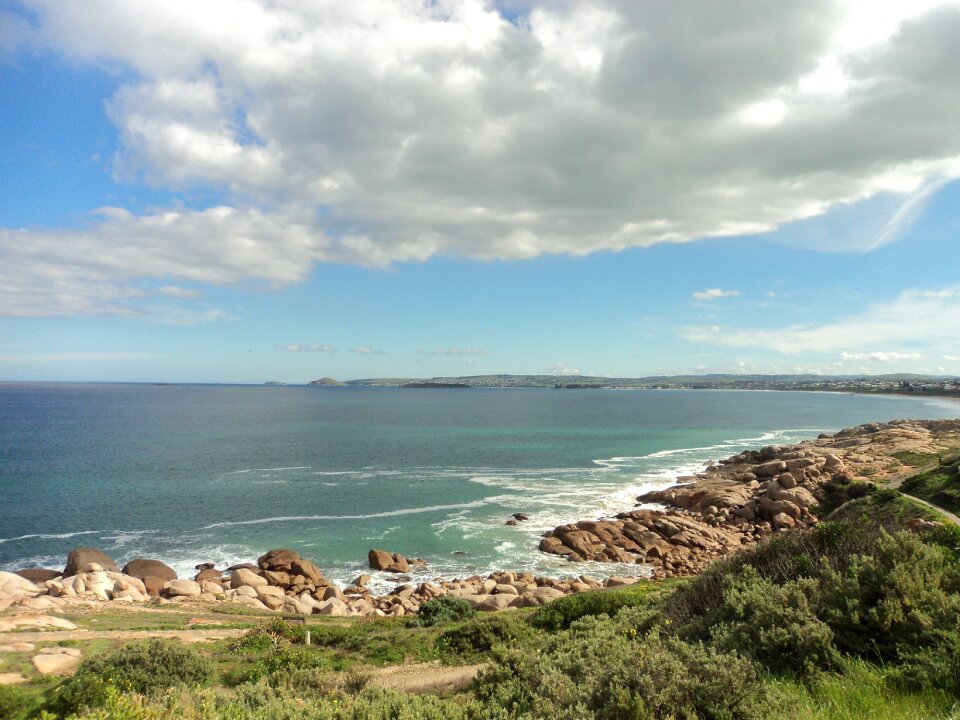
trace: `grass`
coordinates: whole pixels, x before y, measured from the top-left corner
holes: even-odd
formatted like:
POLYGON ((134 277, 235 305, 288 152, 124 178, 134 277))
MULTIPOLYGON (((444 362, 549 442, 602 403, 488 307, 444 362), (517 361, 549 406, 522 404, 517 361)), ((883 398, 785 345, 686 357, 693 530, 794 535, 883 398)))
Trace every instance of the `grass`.
POLYGON ((866 717, 887 720, 951 720, 958 717, 956 700, 940 692, 909 693, 895 688, 888 681, 883 669, 862 661, 849 661, 841 674, 823 674, 808 684, 786 680, 770 682, 768 686, 780 709, 775 716, 778 720, 861 720, 866 717))
POLYGON ((830 520, 853 520, 859 518, 874 522, 887 529, 904 527, 911 519, 920 519, 932 521, 938 521, 942 518, 935 510, 913 501, 907 496, 894 490, 884 489, 850 501, 835 510, 823 519, 830 520))
POLYGON ((932 503, 938 506, 955 513, 960 511, 960 461, 954 459, 946 464, 929 471, 917 475, 906 480, 901 487, 903 491, 932 503))
POLYGON ((902 464, 911 466, 917 468, 927 466, 938 462, 938 455, 935 453, 922 453, 906 451, 893 453, 893 457, 900 461, 902 464))

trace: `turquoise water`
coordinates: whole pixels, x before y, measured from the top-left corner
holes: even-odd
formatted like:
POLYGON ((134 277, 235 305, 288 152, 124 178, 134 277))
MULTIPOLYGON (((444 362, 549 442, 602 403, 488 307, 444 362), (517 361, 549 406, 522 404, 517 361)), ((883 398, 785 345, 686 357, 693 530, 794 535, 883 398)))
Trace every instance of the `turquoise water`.
POLYGON ((430 566, 423 576, 461 576, 498 568, 527 569, 550 575, 602 574, 604 568, 575 566, 535 551, 541 533, 559 523, 609 514, 631 507, 637 494, 746 447, 788 443, 863 422, 901 417, 951 417, 960 414, 955 401, 831 394, 724 391, 643 391, 348 388, 62 384, 0 384, 0 569, 32 565, 59 567, 72 546, 93 545, 122 561, 140 556, 157 557, 186 575, 197 562, 248 562, 272 547, 293 547, 314 560, 334 579, 345 582, 365 566, 367 549, 376 546, 428 559, 430 566), (532 520, 513 528, 503 524, 513 512, 527 512, 532 520))

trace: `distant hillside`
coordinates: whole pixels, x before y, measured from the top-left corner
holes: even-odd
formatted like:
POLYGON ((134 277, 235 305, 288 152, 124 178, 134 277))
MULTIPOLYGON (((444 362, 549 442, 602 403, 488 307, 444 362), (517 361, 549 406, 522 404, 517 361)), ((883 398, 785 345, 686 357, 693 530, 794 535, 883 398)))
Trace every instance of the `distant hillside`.
POLYGON ((310 386, 344 386, 347 384, 345 383, 328 377, 324 377, 319 379, 311 381, 307 384, 310 386))
POLYGON ((960 379, 953 377, 939 377, 908 374, 896 374, 877 376, 821 376, 808 374, 788 375, 746 375, 720 374, 618 378, 577 375, 521 375, 499 374, 455 377, 411 378, 379 378, 350 380, 346 384, 353 386, 375 386, 398 387, 451 385, 463 387, 488 388, 633 389, 730 389, 830 391, 864 393, 922 394, 960 396, 960 379))

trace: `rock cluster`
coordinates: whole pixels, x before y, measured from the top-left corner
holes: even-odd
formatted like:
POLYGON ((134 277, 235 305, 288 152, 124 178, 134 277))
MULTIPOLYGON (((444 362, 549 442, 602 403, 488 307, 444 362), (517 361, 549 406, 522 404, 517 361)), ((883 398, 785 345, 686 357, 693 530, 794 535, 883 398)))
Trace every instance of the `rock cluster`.
MULTIPOLYGON (((369 575, 359 575, 350 586, 341 589, 327 579, 315 564, 289 549, 274 549, 257 559, 257 563, 236 565, 222 571, 209 564, 199 565, 194 579, 180 578, 167 566, 152 560, 135 560, 123 567, 129 574, 104 570, 100 563, 87 563, 70 577, 59 575, 38 585, 14 573, 0 573, 0 610, 15 603, 31 610, 48 610, 75 604, 95 605, 108 602, 141 603, 152 599, 158 602, 230 602, 254 609, 296 614, 342 617, 375 615, 395 617, 416 614, 423 602, 448 595, 465 598, 476 609, 489 611, 540 605, 564 595, 607 586, 618 586, 636 582, 634 578, 612 578, 604 584, 584 576, 574 580, 557 580, 524 573, 501 572, 468 578, 399 585, 387 594, 376 596, 368 589, 369 575), (150 593, 148 585, 158 583, 158 592, 150 593), (145 574, 143 579, 135 577, 133 573, 145 574)), ((391 566, 406 567, 425 563, 384 551, 371 551, 371 564, 375 553, 385 554, 383 571, 398 572, 391 566)))
POLYGON ((420 558, 407 558, 401 554, 380 549, 371 549, 368 554, 368 564, 371 569, 396 573, 406 573, 410 571, 411 566, 426 567, 426 562, 420 558))
POLYGON ((960 433, 960 420, 894 420, 887 423, 870 423, 786 447, 769 446, 757 451, 746 451, 708 466, 702 474, 677 478, 680 484, 637 497, 641 507, 608 519, 584 521, 560 526, 547 533, 539 545, 541 551, 580 561, 639 563, 651 566, 655 577, 696 574, 714 559, 754 544, 766 535, 812 524, 818 520, 811 511, 817 505, 822 486, 833 478, 868 477, 875 480, 904 470, 893 454, 903 452, 934 453, 946 438, 960 433))

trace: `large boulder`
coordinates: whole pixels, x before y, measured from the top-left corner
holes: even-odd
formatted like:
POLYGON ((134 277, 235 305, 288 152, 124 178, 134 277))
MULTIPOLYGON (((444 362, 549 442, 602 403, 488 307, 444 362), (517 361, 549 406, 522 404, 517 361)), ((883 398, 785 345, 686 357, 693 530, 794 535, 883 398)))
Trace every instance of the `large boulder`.
POLYGON ((0 600, 21 598, 38 594, 41 590, 38 586, 26 579, 16 574, 8 572, 0 572, 0 600))
POLYGON ((15 571, 15 574, 37 585, 41 586, 46 582, 57 578, 61 576, 60 571, 51 569, 41 568, 28 568, 15 571))
POLYGON ((164 582, 177 579, 177 573, 167 565, 160 561, 156 560, 138 558, 127 563, 122 570, 122 574, 142 579, 149 577, 156 577, 162 579, 164 582))
POLYGON ((370 568, 377 570, 398 573, 407 573, 410 569, 410 564, 404 556, 398 553, 393 553, 380 549, 371 549, 368 553, 368 563, 370 568))
POLYGON ((82 662, 82 652, 78 648, 56 647, 43 648, 31 660, 38 673, 43 676, 56 675, 69 675, 74 673, 82 662))
POLYGON ((62 574, 65 577, 76 575, 85 566, 91 563, 99 564, 103 570, 115 572, 119 572, 120 569, 112 559, 100 550, 94 548, 84 547, 73 549, 68 556, 66 565, 62 574))
POLYGON ((282 608, 286 599, 285 594, 281 588, 267 585, 256 587, 257 597, 260 601, 271 610, 278 610, 282 608))
POLYGON ((199 584, 194 581, 186 579, 176 579, 167 582, 164 586, 164 592, 171 597, 188 597, 199 596, 202 590, 199 584))
POLYGON ((232 589, 237 589, 244 586, 256 588, 256 587, 268 585, 268 581, 263 577, 246 568, 239 568, 231 572, 231 576, 230 585, 232 589))
POLYGON ((276 582, 271 584, 280 584, 288 582, 281 574, 285 574, 291 578, 302 576, 311 584, 317 586, 329 584, 321 570, 312 562, 301 557, 296 551, 289 549, 275 549, 269 551, 258 559, 257 564, 262 570, 277 573, 274 577, 276 582))

